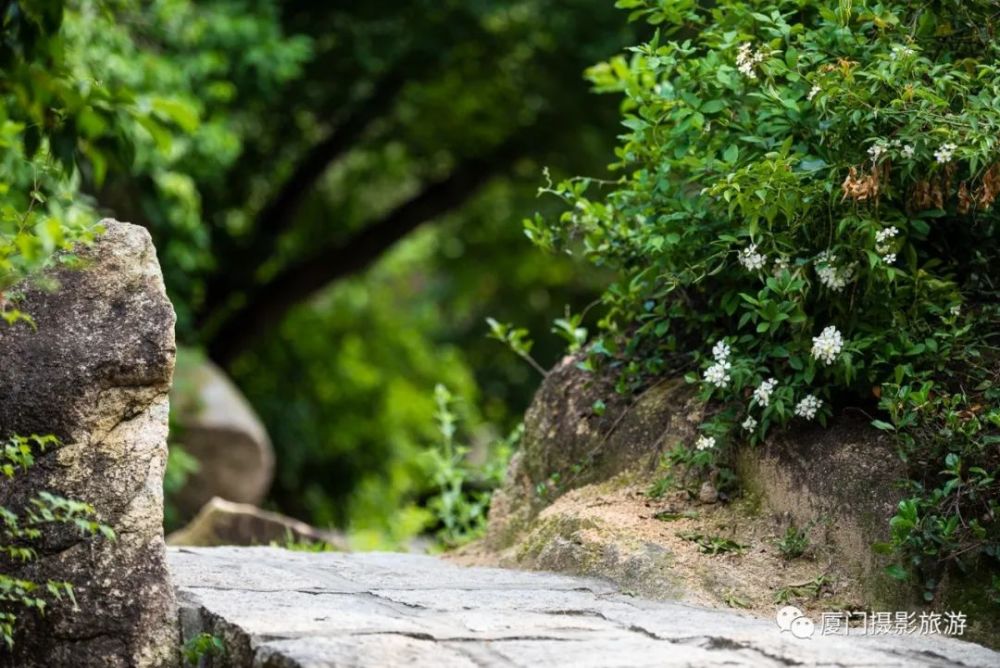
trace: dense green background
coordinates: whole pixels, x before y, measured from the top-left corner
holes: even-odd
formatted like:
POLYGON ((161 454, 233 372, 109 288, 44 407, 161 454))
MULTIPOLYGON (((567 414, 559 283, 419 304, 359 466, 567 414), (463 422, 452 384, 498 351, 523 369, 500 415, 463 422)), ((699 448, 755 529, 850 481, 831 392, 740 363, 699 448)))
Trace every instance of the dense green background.
MULTIPOLYGON (((538 380, 534 371, 485 335, 487 315, 541 332, 535 353, 547 365, 562 351, 558 338, 544 335, 567 305, 578 311, 595 298, 604 282, 600 272, 577 272, 568 259, 541 256, 525 240, 520 221, 544 203, 535 199, 546 166, 557 177, 579 172, 601 173, 611 158, 617 105, 592 96, 581 72, 636 39, 606 0, 424 0, 357 2, 134 0, 28 0, 9 4, 4 28, 9 60, 32 70, 4 74, 10 117, 1 136, 18 149, 7 231, 14 235, 36 180, 40 215, 81 221, 66 238, 89 234, 86 222, 104 214, 146 226, 152 232, 178 318, 178 341, 203 350, 230 373, 260 413, 276 444, 279 472, 269 505, 314 522, 404 539, 425 521, 412 511, 431 493, 432 466, 422 453, 439 440, 434 414, 433 386, 443 382, 458 398, 462 440, 483 449, 514 427, 538 380), (36 63, 24 58, 35 33, 45 36, 36 63), (18 86, 35 86, 36 103, 26 107, 18 86)), ((23 238, 43 249, 34 264, 43 264, 55 246, 41 224, 23 238)), ((13 283, 27 268, 6 274, 13 283)))

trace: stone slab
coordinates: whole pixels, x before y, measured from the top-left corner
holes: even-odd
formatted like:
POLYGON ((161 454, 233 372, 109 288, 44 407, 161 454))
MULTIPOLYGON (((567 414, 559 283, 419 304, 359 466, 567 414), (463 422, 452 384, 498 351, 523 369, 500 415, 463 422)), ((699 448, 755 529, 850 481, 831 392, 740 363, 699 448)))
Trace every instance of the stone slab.
POLYGON ((168 560, 177 588, 185 637, 205 632, 219 635, 228 646, 227 656, 213 659, 212 668, 317 668, 415 666, 441 667, 526 666, 620 667, 665 666, 949 666, 1000 667, 1000 654, 980 646, 944 636, 816 636, 803 640, 781 631, 773 620, 755 618, 733 611, 702 608, 674 602, 654 601, 623 595, 605 581, 552 574, 488 568, 464 568, 431 556, 381 553, 309 553, 263 548, 178 548, 169 550, 168 560))

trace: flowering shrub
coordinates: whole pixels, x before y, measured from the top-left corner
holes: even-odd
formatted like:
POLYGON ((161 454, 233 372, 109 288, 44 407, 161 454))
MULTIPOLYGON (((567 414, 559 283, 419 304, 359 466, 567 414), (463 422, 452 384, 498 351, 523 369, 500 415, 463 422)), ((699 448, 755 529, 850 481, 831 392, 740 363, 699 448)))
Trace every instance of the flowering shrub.
POLYGON ((735 444, 758 441, 772 429, 795 422, 826 422, 839 407, 852 406, 880 414, 874 425, 893 433, 910 468, 912 495, 893 522, 893 543, 901 562, 892 572, 902 578, 919 572, 931 597, 935 575, 943 564, 966 565, 1000 557, 997 443, 1000 439, 997 341, 1000 220, 1000 74, 996 3, 943 0, 932 3, 786 0, 739 2, 619 0, 618 5, 658 26, 652 40, 589 70, 597 90, 623 93, 624 132, 617 154, 618 180, 573 179, 543 188, 569 204, 559 221, 528 220, 526 234, 542 248, 566 250, 618 271, 619 279, 604 294, 605 314, 585 365, 613 364, 620 369, 620 390, 635 391, 660 374, 685 369, 708 403, 708 416, 689 460, 706 472, 725 465, 735 444))

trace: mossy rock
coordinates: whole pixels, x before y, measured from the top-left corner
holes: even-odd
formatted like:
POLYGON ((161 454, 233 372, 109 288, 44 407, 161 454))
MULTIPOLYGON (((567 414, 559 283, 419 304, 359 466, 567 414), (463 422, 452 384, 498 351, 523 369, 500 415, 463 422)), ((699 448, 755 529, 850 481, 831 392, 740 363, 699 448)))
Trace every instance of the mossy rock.
POLYGON ((626 471, 647 475, 654 470, 663 451, 692 437, 701 419, 701 410, 692 389, 679 379, 656 383, 629 401, 614 390, 613 374, 593 374, 578 369, 578 357, 567 357, 546 376, 525 416, 525 430, 520 449, 511 463, 505 485, 495 496, 491 509, 488 541, 494 549, 502 549, 510 544, 542 509, 567 492, 597 481, 606 481, 626 471), (595 411, 594 405, 603 401, 604 411, 595 411))
MULTIPOLYGON (((753 574, 738 567, 721 569, 707 557, 702 563, 676 564, 669 541, 646 540, 621 522, 625 508, 653 482, 662 453, 680 442, 692 442, 704 413, 691 387, 679 379, 660 381, 629 401, 614 392, 612 377, 579 370, 576 357, 566 358, 548 374, 526 415, 523 446, 512 461, 504 487, 494 497, 487 536, 480 549, 500 564, 607 577, 626 589, 648 596, 691 599, 703 594, 721 604, 718 594, 742 577, 769 577, 765 567, 753 574), (614 519, 600 522, 582 509, 606 496, 621 504, 614 519), (634 488, 630 494, 615 494, 623 485, 634 488), (607 406, 603 412, 593 410, 597 400, 607 406)), ((867 419, 850 413, 837 416, 828 427, 811 426, 773 434, 764 444, 740 449, 735 460, 743 495, 722 514, 754 539, 758 549, 774 546, 760 537, 791 526, 810 528, 810 536, 820 543, 826 571, 844 584, 825 601, 814 601, 817 610, 840 606, 877 611, 963 611, 970 617, 966 638, 996 646, 1000 621, 1000 607, 990 601, 981 583, 990 579, 989 572, 952 577, 940 586, 936 600, 927 605, 916 588, 890 578, 885 570, 891 558, 876 553, 871 546, 889 540, 889 522, 903 496, 901 485, 906 473, 889 437, 869 425, 867 419)), ((769 610, 770 598, 757 590, 753 605, 758 612, 769 610)))

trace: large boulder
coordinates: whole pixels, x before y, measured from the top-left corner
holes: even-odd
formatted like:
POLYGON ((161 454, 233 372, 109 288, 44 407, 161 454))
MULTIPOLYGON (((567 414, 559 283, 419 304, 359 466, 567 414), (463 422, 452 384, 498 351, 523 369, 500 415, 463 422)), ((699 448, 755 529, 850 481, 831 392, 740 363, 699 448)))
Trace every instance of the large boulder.
POLYGON ((996 643, 1000 617, 980 603, 986 573, 942 584, 932 605, 925 605, 914 588, 886 576, 889 557, 873 551, 873 544, 890 540, 889 522, 905 492, 900 484, 907 474, 890 439, 857 413, 846 411, 825 427, 801 425, 772 434, 764 444, 742 448, 729 463, 739 475, 737 490, 720 477, 704 482, 661 456, 680 442, 692 444, 704 413, 691 386, 678 379, 658 381, 628 400, 614 393, 615 370, 597 374, 582 371, 571 356, 548 373, 527 412, 521 448, 512 460, 504 486, 493 496, 486 538, 452 557, 472 565, 497 565, 604 577, 637 594, 707 605, 742 607, 762 615, 773 614, 776 600, 818 613, 827 610, 963 610, 969 613, 969 636, 996 643))
POLYGON ((33 317, 37 330, 22 324, 0 328, 0 438, 18 434, 55 434, 64 446, 44 453, 26 473, 0 484, 0 506, 22 507, 26 500, 43 490, 93 504, 101 520, 114 529, 116 540, 91 540, 70 529, 49 531, 38 545, 38 559, 25 566, 13 565, 14 575, 35 581, 64 580, 73 584, 79 610, 67 605, 53 607, 43 616, 25 612, 19 616, 14 655, 0 656, 0 662, 21 668, 152 667, 174 665, 177 655, 176 605, 164 560, 162 481, 167 453, 168 395, 175 354, 173 309, 166 295, 157 257, 148 232, 140 227, 105 219, 106 232, 91 246, 79 249, 80 269, 59 268, 48 275, 59 286, 54 290, 26 286, 19 308, 33 317))
POLYGON ((273 479, 275 459, 270 440, 264 426, 247 400, 221 369, 196 352, 182 349, 179 356, 171 398, 174 409, 174 440, 198 462, 198 469, 190 475, 181 489, 170 499, 184 517, 191 517, 214 497, 245 504, 259 505, 268 492, 273 479))

